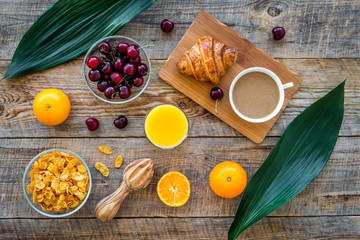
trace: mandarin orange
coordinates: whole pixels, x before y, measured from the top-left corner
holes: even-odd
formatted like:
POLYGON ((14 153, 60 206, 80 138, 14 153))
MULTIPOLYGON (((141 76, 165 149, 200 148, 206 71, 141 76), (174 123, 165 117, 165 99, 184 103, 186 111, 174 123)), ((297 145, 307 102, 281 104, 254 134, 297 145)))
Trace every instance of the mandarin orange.
POLYGON ((225 161, 220 163, 214 167, 210 174, 209 179, 211 189, 219 196, 225 198, 234 198, 241 194, 244 190, 247 184, 247 175, 245 171, 238 163, 230 161, 225 161))
POLYGON ((157 185, 157 192, 160 199, 163 202, 167 205, 173 207, 179 207, 185 204, 188 200, 190 196, 190 184, 188 180, 184 175, 179 172, 171 171, 173 172, 169 172, 162 176, 157 185))
POLYGON ((34 100, 33 105, 33 110, 36 118, 42 123, 46 125, 52 126, 53 125, 57 125, 65 121, 69 115, 71 110, 71 104, 66 94, 61 91, 57 89, 46 89, 37 94, 34 100))

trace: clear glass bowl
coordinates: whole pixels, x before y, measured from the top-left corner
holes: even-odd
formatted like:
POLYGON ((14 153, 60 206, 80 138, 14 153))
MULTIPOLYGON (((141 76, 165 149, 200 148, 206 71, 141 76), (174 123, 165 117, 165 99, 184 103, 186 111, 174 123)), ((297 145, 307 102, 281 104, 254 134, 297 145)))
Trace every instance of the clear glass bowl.
POLYGON ((129 44, 135 44, 140 47, 139 53, 140 59, 141 57, 141 62, 145 63, 148 67, 148 73, 152 73, 151 72, 151 65, 150 60, 147 54, 144 50, 141 45, 132 39, 124 36, 110 36, 102 39, 98 41, 94 44, 92 46, 88 51, 85 57, 83 64, 83 74, 85 82, 90 91, 94 96, 103 101, 109 103, 116 104, 120 104, 129 102, 133 100, 142 94, 148 85, 150 80, 150 74, 143 76, 144 81, 143 85, 139 87, 135 87, 135 86, 131 88, 131 96, 126 99, 121 99, 118 95, 111 99, 107 99, 102 92, 97 89, 97 82, 92 82, 88 77, 88 73, 91 69, 87 67, 86 62, 91 56, 95 56, 99 57, 102 55, 97 49, 98 44, 103 41, 107 41, 111 44, 117 45, 118 42, 124 42, 129 44))
POLYGON ((30 161, 25 170, 23 177, 23 190, 26 198, 31 207, 41 214, 48 217, 57 218, 68 216, 74 213, 80 209, 86 202, 90 194, 92 187, 92 179, 90 170, 88 166, 84 160, 79 156, 73 152, 65 149, 50 149, 42 152, 37 155, 30 161), (80 162, 86 167, 88 173, 89 179, 89 188, 85 197, 83 201, 75 208, 71 208, 68 210, 59 212, 51 211, 44 211, 41 206, 37 203, 33 203, 32 199, 32 195, 33 194, 28 191, 27 187, 31 182, 30 172, 33 168, 33 165, 34 161, 38 160, 40 156, 49 153, 53 151, 59 151, 66 152, 73 156, 77 157, 80 162))

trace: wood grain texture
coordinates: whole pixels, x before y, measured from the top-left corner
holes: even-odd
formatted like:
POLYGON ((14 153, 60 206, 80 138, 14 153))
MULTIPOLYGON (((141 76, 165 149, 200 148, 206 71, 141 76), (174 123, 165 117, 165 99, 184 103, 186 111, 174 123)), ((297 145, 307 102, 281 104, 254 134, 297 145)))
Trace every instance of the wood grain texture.
MULTIPOLYGON (((76 60, 49 70, 0 82, 0 239, 225 239, 237 207, 240 197, 231 200, 218 198, 209 187, 207 177, 213 166, 224 160, 233 160, 243 165, 250 178, 262 163, 290 122, 309 105, 324 95, 347 77, 345 89, 345 116, 336 147, 326 167, 310 186, 285 205, 244 232, 238 239, 360 239, 359 153, 360 123, 360 0, 308 0, 298 1, 276 0, 259 1, 245 0, 201 0, 178 1, 174 0, 159 0, 153 6, 127 24, 118 34, 134 38, 142 45, 155 43, 157 47, 147 48, 154 71, 149 87, 139 99, 123 106, 114 106, 101 102, 91 95, 84 84, 81 69, 82 61, 76 60), (157 77, 158 71, 201 9, 207 11, 224 23, 281 62, 303 78, 303 83, 263 142, 257 146, 194 102, 157 77), (36 213, 26 201, 22 191, 22 176, 26 166, 32 157, 43 150, 54 147, 63 147, 74 151, 82 156, 90 165, 94 183, 93 190, 88 201, 81 210, 67 219, 48 219, 36 213), (105 224, 95 219, 94 209, 97 202, 119 186, 124 167, 116 170, 113 166, 117 154, 124 155, 124 166, 134 159, 151 156, 155 163, 155 176, 149 187, 129 195, 116 219, 105 224), (162 103, 172 103, 182 108, 189 118, 190 136, 180 147, 170 151, 161 151, 150 144, 144 136, 143 124, 146 113, 153 107, 162 103), (38 92, 49 87, 59 88, 69 95, 73 108, 69 118, 65 123, 55 127, 46 127, 35 119, 32 110, 32 101, 38 92), (189 202, 181 208, 170 208, 161 203, 156 194, 156 183, 161 175, 172 170, 178 170, 188 176, 193 188, 189 202), (126 129, 118 130, 112 124, 113 119, 103 109, 108 109, 117 114, 125 114, 130 121, 126 129), (74 128, 69 124, 81 124, 89 117, 97 117, 102 125, 95 133, 83 128, 74 128), (175 12, 182 12, 174 17, 175 29, 169 34, 161 32, 159 25, 164 18, 170 18, 175 12), (283 41, 273 41, 270 31, 276 25, 284 26, 287 32, 283 41), (106 162, 112 172, 106 179, 93 168, 96 161, 106 162), (110 158, 96 150, 101 143, 114 147, 114 154, 110 158), (341 59, 304 59, 300 58, 345 58, 341 59)), ((21 38, 31 25, 56 0, 0 0, 0 79, 4 73, 21 38)))
MULTIPOLYGON (((139 218, 134 219, 115 219, 107 223, 102 223, 95 219, 42 219, 41 221, 34 219, 26 219, 20 220, 6 219, 0 220, 0 239, 67 239, 149 239, 163 239, 169 240, 182 239, 191 240, 195 239, 199 240, 210 239, 216 240, 227 239, 227 234, 232 218, 139 218)), ((238 239, 246 239, 269 240, 277 239, 281 240, 296 239, 360 239, 360 216, 346 216, 328 217, 324 217, 309 217, 305 218, 293 217, 267 217, 252 226, 241 234, 238 239)))
POLYGON ((257 47, 228 27, 206 12, 201 11, 197 16, 192 24, 160 70, 158 76, 171 85, 229 125, 256 143, 261 143, 289 102, 293 94, 297 91, 303 81, 300 76, 290 70, 285 66, 257 47), (284 91, 284 102, 281 109, 277 115, 268 121, 261 123, 251 123, 239 117, 233 110, 230 104, 229 96, 230 86, 237 75, 244 70, 252 67, 262 67, 268 69, 276 74, 280 79, 283 84, 292 82, 294 86, 284 91), (203 82, 197 81, 193 76, 186 76, 179 72, 176 65, 182 58, 184 53, 188 50, 202 37, 209 35, 229 47, 233 47, 237 49, 238 53, 237 61, 230 67, 225 72, 217 86, 221 88, 225 94, 215 113, 214 101, 209 96, 210 91, 215 86, 210 82, 203 82))
MULTIPOLYGON (((63 148, 73 151, 83 158, 90 168, 93 180, 93 187, 87 203, 77 212, 69 217, 74 218, 85 218, 94 217, 95 206, 100 200, 114 191, 119 187, 122 180, 123 167, 119 169, 114 169, 114 162, 117 155, 122 155, 124 160, 123 166, 127 165, 134 160, 148 157, 154 161, 155 167, 153 180, 147 188, 130 193, 124 201, 116 217, 225 217, 234 216, 241 197, 233 199, 224 199, 215 195, 209 187, 208 176, 215 165, 225 160, 235 161, 243 165, 249 180, 261 165, 279 138, 275 137, 267 137, 262 144, 256 144, 245 138, 189 138, 180 146, 172 150, 162 150, 155 147, 145 138, 82 138, 24 139, 0 139, 0 186, 1 202, 0 206, 1 218, 41 218, 42 216, 33 210, 27 202, 22 191, 22 177, 25 169, 30 160, 41 151, 52 148, 63 148), (171 208, 162 203, 156 194, 156 185, 162 175, 170 171, 178 171, 186 175, 191 184, 191 193, 189 201, 183 206, 179 208, 171 208), (94 164, 99 161, 106 164, 110 170, 110 174, 107 179, 94 169, 94 164), (113 154, 109 156, 102 153, 98 150, 98 146, 104 144, 113 148, 113 154)), ((272 216, 310 216, 333 215, 360 215, 359 173, 360 169, 360 154, 358 146, 360 137, 340 137, 328 163, 318 177, 301 193, 272 214, 272 216)))
MULTIPOLYGON (((167 58, 199 11, 203 10, 208 12, 259 47, 275 57, 290 58, 340 58, 359 57, 360 29, 360 2, 355 0, 326 0, 314 1, 310 0, 296 1, 279 0, 259 1, 246 0, 242 1, 234 0, 221 1, 217 0, 189 0, 185 2, 176 0, 159 0, 153 6, 127 24, 118 34, 131 37, 138 41, 145 41, 146 44, 155 43, 157 48, 149 49, 150 56, 154 58, 167 58), (175 29, 169 34, 163 33, 160 29, 159 25, 164 18, 170 18, 177 12, 182 12, 174 17, 175 29), (284 26, 287 32, 286 37, 281 41, 273 41, 271 31, 276 25, 284 26)), ((53 4, 56 0, 1 0, 0 17, 0 59, 11 59, 17 45, 27 30, 43 12, 53 4)))
MULTIPOLYGON (((161 60, 151 60, 153 72, 148 88, 139 98, 127 104, 116 106, 102 102, 93 96, 87 88, 82 75, 82 61, 76 60, 51 69, 17 78, 0 81, 0 138, 15 137, 126 137, 144 137, 143 125, 145 120, 146 113, 156 106, 163 103, 170 103, 178 106, 184 111, 188 118, 190 127, 189 136, 242 136, 238 132, 172 87, 158 77, 158 72, 165 61, 161 60), (32 103, 37 93, 49 87, 60 89, 68 95, 72 104, 72 109, 69 117, 63 124, 56 126, 46 126, 37 121, 32 110, 32 103), (105 108, 118 115, 123 114, 127 116, 129 123, 125 129, 120 130, 115 128, 112 123, 114 118, 105 112, 105 108), (100 128, 92 133, 85 128, 75 128, 70 124, 83 124, 88 117, 96 117, 100 122, 100 128)), ((294 94, 292 99, 267 136, 280 136, 291 121, 307 107, 335 87, 346 78, 345 93, 345 111, 344 120, 339 136, 360 136, 360 59, 277 59, 295 72, 299 73, 303 79, 303 83, 298 92, 294 94)), ((0 79, 10 62, 6 61, 0 61, 0 79)))

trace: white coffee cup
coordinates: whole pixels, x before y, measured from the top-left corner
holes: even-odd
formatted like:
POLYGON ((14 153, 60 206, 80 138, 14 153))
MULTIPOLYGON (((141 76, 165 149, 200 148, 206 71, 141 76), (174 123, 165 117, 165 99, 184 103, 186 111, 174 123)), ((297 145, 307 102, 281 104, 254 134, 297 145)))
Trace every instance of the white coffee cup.
POLYGON ((265 68, 259 67, 254 67, 246 69, 238 74, 234 79, 230 87, 229 96, 230 103, 232 108, 237 115, 248 122, 257 123, 265 122, 271 119, 277 115, 281 109, 283 105, 284 101, 284 90, 288 88, 293 87, 293 83, 291 82, 286 84, 282 84, 282 83, 277 75, 271 71, 265 68), (279 100, 277 105, 275 109, 268 115, 262 118, 251 118, 244 115, 240 112, 239 112, 235 106, 233 99, 234 91, 234 87, 240 78, 246 74, 250 73, 253 72, 260 72, 265 74, 271 77, 275 82, 278 87, 279 93, 279 100))

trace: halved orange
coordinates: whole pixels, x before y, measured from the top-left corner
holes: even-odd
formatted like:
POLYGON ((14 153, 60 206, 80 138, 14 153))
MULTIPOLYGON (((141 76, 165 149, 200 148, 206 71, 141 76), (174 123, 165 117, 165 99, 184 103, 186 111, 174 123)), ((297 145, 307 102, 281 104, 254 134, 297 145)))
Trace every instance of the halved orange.
POLYGON ((179 207, 185 204, 188 200, 190 196, 190 192, 191 190, 189 180, 180 172, 173 171, 169 172, 162 176, 157 185, 157 192, 160 199, 163 202, 167 205, 173 207, 179 207))

